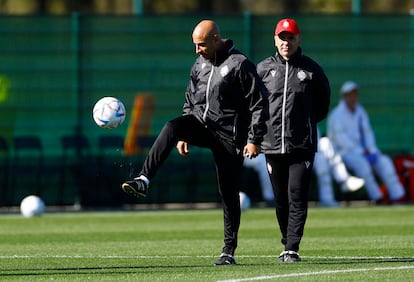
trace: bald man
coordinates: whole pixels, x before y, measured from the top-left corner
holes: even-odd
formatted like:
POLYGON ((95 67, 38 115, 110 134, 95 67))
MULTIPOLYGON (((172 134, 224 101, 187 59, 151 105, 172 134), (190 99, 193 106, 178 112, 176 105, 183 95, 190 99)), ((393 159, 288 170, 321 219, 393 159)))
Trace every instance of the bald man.
POLYGON ((204 20, 197 24, 193 31, 192 36, 195 52, 198 56, 191 69, 190 78, 185 94, 185 99, 182 115, 167 122, 156 139, 137 177, 122 184, 123 191, 137 197, 143 197, 147 195, 150 182, 175 146, 181 156, 186 157, 190 152, 190 145, 197 146, 210 149, 214 157, 219 193, 221 197, 224 215, 224 246, 218 259, 213 265, 232 265, 236 263, 234 258, 240 221, 240 207, 239 194, 243 157, 254 158, 260 153, 260 145, 266 132, 266 121, 269 115, 268 108, 267 91, 256 72, 255 65, 251 62, 239 51, 235 49, 232 41, 221 39, 219 26, 211 20, 204 20))

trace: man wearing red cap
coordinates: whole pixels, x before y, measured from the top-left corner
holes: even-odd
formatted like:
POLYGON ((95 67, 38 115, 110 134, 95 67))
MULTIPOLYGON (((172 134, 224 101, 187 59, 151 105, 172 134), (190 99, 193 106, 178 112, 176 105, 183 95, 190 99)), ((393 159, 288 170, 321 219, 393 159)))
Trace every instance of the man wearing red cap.
POLYGON ((314 158, 317 147, 317 123, 323 120, 328 113, 330 100, 330 87, 329 82, 321 67, 312 59, 302 54, 301 45, 301 32, 297 23, 292 19, 283 19, 276 24, 274 39, 276 48, 276 54, 265 59, 257 65, 257 70, 269 92, 269 106, 270 118, 267 123, 268 130, 261 145, 266 157, 268 171, 272 184, 275 197, 275 209, 282 237, 281 241, 284 246, 284 250, 279 257, 279 262, 297 262, 301 260, 298 252, 307 217, 308 203, 308 192, 312 175, 314 158))

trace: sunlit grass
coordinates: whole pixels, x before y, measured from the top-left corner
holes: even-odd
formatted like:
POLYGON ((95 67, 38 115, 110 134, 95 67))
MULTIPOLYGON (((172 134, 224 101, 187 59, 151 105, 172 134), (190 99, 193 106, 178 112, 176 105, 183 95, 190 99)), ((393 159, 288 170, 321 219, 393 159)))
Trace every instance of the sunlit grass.
POLYGON ((223 245, 223 216, 221 210, 182 210, 114 212, 47 213, 39 218, 24 218, 17 214, 0 214, 0 280, 15 281, 73 280, 78 281, 213 281, 249 278, 253 281, 288 279, 306 281, 359 281, 363 279, 371 281, 406 281, 414 277, 414 206, 396 207, 353 207, 333 209, 311 208, 300 252, 303 262, 295 264, 277 264, 277 257, 282 250, 278 228, 273 209, 251 209, 243 213, 239 236, 239 247, 236 254, 237 266, 215 267, 211 265, 220 253, 223 245))

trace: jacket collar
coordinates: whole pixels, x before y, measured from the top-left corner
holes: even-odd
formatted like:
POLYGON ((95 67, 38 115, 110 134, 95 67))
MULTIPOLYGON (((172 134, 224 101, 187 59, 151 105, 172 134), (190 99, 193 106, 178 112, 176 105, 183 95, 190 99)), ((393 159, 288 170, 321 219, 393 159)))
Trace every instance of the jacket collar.
POLYGON ((232 52, 234 49, 234 44, 232 40, 230 39, 223 39, 222 41, 222 45, 223 47, 219 49, 216 53, 216 57, 214 62, 211 62, 215 65, 219 65, 228 58, 228 57, 232 52))
MULTIPOLYGON (((289 64, 293 64, 301 59, 302 55, 302 50, 299 46, 295 54, 293 54, 293 56, 289 58, 289 64)), ((275 58, 276 56, 277 61, 284 63, 286 63, 287 59, 286 61, 276 50, 275 58)))

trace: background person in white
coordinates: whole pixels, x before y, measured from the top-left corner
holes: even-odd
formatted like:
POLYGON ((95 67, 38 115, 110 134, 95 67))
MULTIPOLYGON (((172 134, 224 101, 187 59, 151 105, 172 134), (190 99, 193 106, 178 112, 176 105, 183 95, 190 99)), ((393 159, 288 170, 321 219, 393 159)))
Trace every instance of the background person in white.
POLYGON ((383 195, 373 174, 376 173, 387 188, 391 202, 400 200, 404 197, 405 192, 398 178, 392 161, 389 156, 382 153, 377 147, 374 134, 366 111, 358 101, 359 91, 358 85, 352 81, 347 81, 342 86, 340 91, 341 99, 339 103, 332 111, 328 118, 328 135, 334 147, 334 150, 341 155, 345 165, 355 173, 355 175, 364 179, 368 195, 371 200, 379 202, 383 201, 383 195))
POLYGON ((315 155, 314 164, 314 171, 317 177, 319 197, 319 205, 325 207, 336 207, 340 204, 336 201, 333 186, 333 180, 339 184, 342 192, 351 192, 356 191, 363 187, 364 183, 363 179, 350 175, 340 155, 335 153, 334 149, 331 142, 327 136, 321 137, 318 129, 318 135, 319 139, 318 144, 318 150, 315 155))
POLYGON ((267 163, 264 154, 260 154, 255 158, 245 158, 244 161, 243 165, 246 167, 251 168, 256 171, 261 186, 262 196, 266 203, 268 207, 274 207, 274 195, 272 186, 268 173, 267 163))

